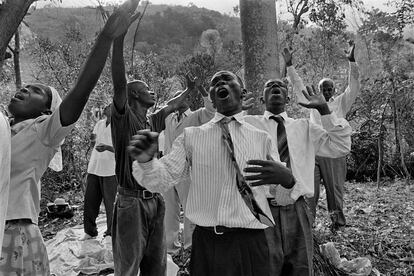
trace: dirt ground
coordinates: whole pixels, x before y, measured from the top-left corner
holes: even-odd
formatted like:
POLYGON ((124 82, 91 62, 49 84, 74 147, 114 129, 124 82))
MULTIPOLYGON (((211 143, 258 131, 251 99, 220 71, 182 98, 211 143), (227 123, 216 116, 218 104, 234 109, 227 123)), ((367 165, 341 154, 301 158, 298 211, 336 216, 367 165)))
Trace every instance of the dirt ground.
MULTIPOLYGON (((333 242, 341 257, 350 260, 357 257, 366 257, 370 259, 374 269, 371 275, 375 276, 380 275, 414 275, 414 186, 407 187, 403 181, 387 181, 377 189, 376 183, 369 182, 363 183, 346 183, 345 192, 345 212, 348 226, 334 234, 329 231, 329 217, 327 212, 325 196, 323 192, 318 209, 318 216, 316 221, 315 232, 322 242, 333 242)), ((40 226, 45 240, 52 238, 59 230, 82 223, 83 201, 82 190, 54 196, 64 197, 72 204, 78 206, 72 219, 48 219, 43 211, 40 218, 40 226)), ((188 265, 190 252, 182 250, 179 254, 173 257, 174 261, 181 267, 179 275, 188 275, 188 265)), ((49 198, 53 196, 48 194, 49 198)))

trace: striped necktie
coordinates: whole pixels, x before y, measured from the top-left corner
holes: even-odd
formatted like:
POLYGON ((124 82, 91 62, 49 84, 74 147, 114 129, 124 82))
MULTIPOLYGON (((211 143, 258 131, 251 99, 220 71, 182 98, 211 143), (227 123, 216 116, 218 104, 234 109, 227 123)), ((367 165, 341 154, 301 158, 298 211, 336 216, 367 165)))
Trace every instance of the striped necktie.
POLYGON ((228 124, 231 120, 236 120, 233 118, 224 117, 218 124, 222 130, 222 137, 228 151, 230 155, 233 165, 236 170, 236 179, 237 187, 245 203, 252 213, 261 223, 271 227, 275 226, 272 221, 263 211, 258 204, 253 195, 251 187, 247 184, 239 166, 236 161, 233 142, 229 131, 228 124))
POLYGON ((271 116, 270 118, 274 120, 278 123, 277 128, 277 140, 278 148, 280 159, 280 161, 285 162, 288 168, 289 167, 290 169, 290 162, 289 149, 287 139, 286 130, 284 124, 284 119, 282 116, 278 115, 276 116, 271 116))

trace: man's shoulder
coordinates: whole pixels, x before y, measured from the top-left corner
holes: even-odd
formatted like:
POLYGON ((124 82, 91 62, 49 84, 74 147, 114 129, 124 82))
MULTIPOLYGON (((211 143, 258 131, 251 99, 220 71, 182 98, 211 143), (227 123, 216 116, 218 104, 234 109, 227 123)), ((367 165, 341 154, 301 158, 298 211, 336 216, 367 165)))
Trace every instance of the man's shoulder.
MULTIPOLYGON (((261 122, 258 118, 257 121, 252 120, 248 121, 244 120, 246 121, 242 124, 243 129, 244 127, 246 131, 257 133, 255 134, 260 135, 264 135, 262 136, 266 137, 268 136, 268 132, 264 130, 260 127, 260 125, 254 123, 258 123, 261 122)), ((257 115, 256 115, 254 116, 259 116, 257 115)))
POLYGON ((245 121, 246 122, 253 125, 257 124, 261 124, 263 121, 263 115, 245 115, 243 118, 245 121))

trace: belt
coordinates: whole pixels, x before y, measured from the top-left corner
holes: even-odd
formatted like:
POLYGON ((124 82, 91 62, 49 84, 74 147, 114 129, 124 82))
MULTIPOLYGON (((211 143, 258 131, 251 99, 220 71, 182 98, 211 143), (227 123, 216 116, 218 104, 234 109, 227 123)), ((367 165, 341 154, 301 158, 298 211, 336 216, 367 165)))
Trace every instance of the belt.
POLYGON ((141 189, 137 190, 129 189, 122 187, 118 187, 117 190, 120 195, 128 196, 145 199, 146 200, 154 198, 159 193, 153 193, 145 189, 141 189))
POLYGON ((6 220, 6 223, 18 224, 22 223, 27 224, 32 224, 32 220, 30 219, 12 219, 10 220, 6 220))
POLYGON ((197 225, 196 227, 206 231, 215 233, 217 235, 221 235, 226 233, 237 232, 256 231, 261 231, 264 229, 245 228, 235 227, 217 226, 201 226, 197 225))

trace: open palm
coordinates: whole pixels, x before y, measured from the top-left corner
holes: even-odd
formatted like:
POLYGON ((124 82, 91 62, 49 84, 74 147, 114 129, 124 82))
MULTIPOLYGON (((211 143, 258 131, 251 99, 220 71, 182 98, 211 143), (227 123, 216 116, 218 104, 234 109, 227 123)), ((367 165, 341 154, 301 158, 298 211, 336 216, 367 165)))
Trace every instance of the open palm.
POLYGON ((304 90, 302 90, 302 92, 305 97, 308 101, 308 103, 298 103, 302 106, 308 108, 312 108, 317 109, 324 105, 328 104, 327 103, 322 93, 317 93, 315 88, 312 84, 312 86, 306 86, 306 91, 304 90))

